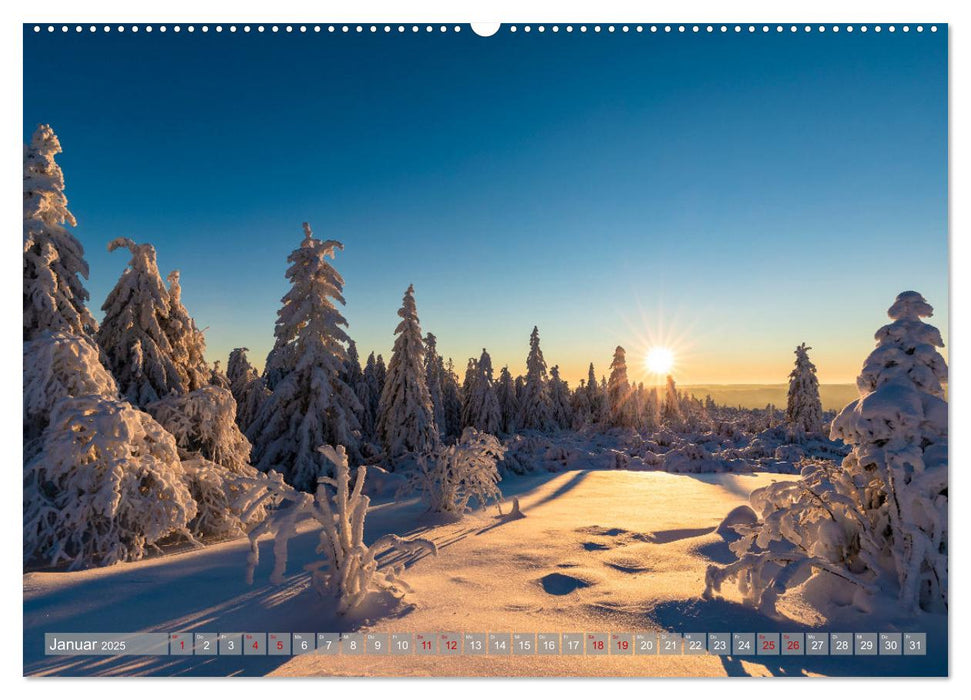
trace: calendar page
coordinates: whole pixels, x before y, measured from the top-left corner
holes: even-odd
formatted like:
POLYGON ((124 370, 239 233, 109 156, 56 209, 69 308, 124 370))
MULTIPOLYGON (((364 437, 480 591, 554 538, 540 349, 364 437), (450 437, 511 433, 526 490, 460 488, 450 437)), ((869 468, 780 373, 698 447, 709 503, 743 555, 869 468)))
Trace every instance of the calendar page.
POLYGON ((23 670, 25 676, 705 677, 714 676, 948 676, 948 25, 944 23, 243 23, 98 23, 26 22, 23 38, 23 670))

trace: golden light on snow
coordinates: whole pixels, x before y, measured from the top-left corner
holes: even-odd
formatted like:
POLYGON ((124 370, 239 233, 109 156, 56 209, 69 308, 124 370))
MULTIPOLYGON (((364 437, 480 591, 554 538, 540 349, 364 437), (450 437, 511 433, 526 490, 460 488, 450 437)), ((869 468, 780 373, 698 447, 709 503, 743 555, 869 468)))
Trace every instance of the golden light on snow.
POLYGON ((669 373, 673 367, 674 361, 674 353, 667 347, 656 346, 649 349, 645 358, 645 364, 647 368, 651 373, 661 375, 669 373))

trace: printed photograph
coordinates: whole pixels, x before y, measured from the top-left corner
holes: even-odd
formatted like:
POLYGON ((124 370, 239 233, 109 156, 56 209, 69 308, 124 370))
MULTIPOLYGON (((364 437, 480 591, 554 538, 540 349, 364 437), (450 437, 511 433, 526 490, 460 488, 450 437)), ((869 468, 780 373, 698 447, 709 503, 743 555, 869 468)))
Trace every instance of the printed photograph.
POLYGON ((23 672, 24 676, 693 677, 728 676, 948 676, 948 26, 944 24, 504 24, 486 33, 467 24, 108 24, 23 24, 23 672))

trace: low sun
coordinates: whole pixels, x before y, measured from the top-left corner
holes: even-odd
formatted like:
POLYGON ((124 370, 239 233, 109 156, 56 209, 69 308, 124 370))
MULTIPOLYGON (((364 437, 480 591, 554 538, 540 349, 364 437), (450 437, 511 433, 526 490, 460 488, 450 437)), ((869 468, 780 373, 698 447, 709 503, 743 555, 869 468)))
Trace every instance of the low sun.
POLYGON ((645 363, 648 370, 655 374, 666 374, 670 372, 674 362, 674 356, 670 349, 663 347, 653 347, 648 352, 645 358, 645 363))

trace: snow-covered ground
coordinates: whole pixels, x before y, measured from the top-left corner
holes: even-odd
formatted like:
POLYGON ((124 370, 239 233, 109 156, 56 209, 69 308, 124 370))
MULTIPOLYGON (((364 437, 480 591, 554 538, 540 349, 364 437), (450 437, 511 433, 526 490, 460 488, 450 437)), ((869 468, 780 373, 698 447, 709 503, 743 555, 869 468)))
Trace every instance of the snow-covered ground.
POLYGON ((409 562, 405 577, 415 590, 400 607, 377 600, 363 613, 339 621, 311 591, 302 564, 315 559, 316 533, 309 526, 291 541, 288 577, 282 585, 268 584, 272 560, 269 541, 263 543, 253 587, 243 582, 248 544, 244 539, 139 562, 77 572, 35 572, 24 575, 24 672, 39 675, 391 675, 510 676, 937 675, 947 674, 947 629, 943 616, 925 616, 920 622, 879 619, 844 609, 832 620, 798 593, 779 608, 791 619, 770 619, 730 599, 702 600, 706 566, 731 561, 733 556, 715 528, 731 509, 746 502, 752 489, 796 476, 773 474, 671 474, 660 472, 583 470, 506 478, 500 485, 506 497, 519 496, 525 520, 498 520, 495 507, 449 524, 428 523, 417 500, 374 504, 367 520, 367 542, 387 532, 431 538, 439 547, 438 557, 423 555, 409 562), (813 628, 834 631, 927 631, 928 657, 732 657, 698 656, 577 657, 375 656, 45 658, 43 632, 221 631, 310 632, 336 631, 471 632, 803 631, 813 628))

